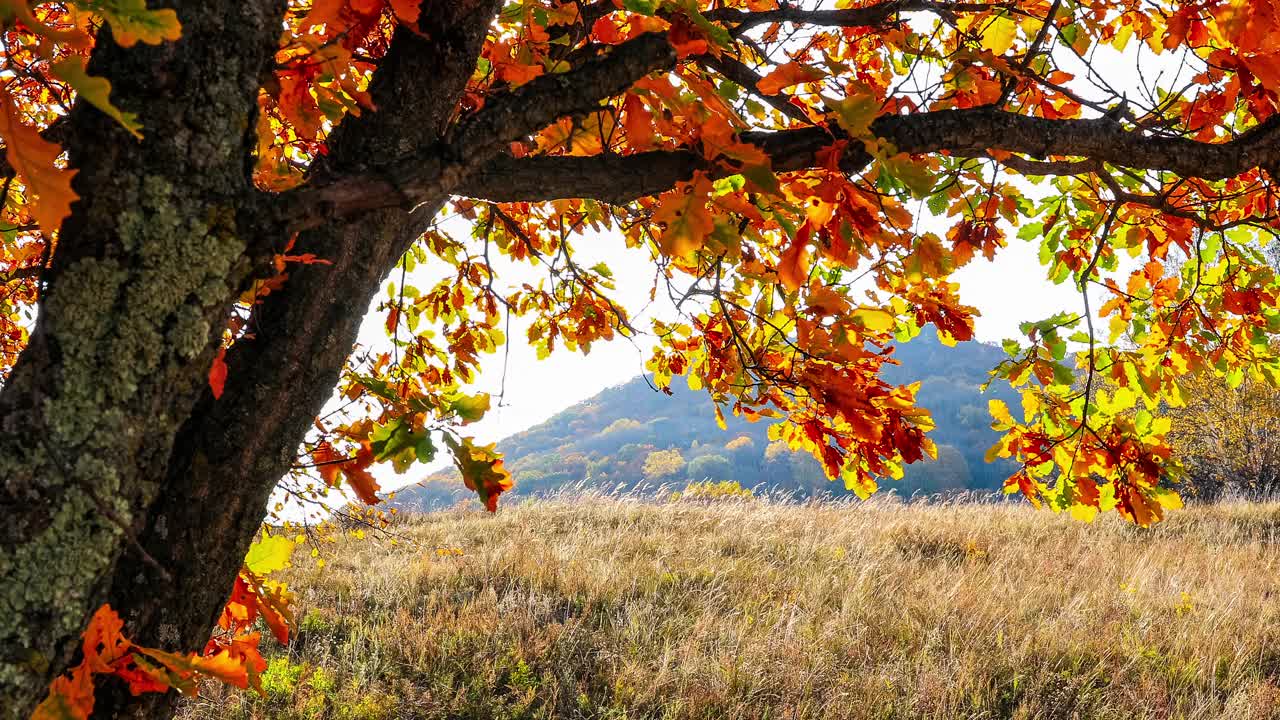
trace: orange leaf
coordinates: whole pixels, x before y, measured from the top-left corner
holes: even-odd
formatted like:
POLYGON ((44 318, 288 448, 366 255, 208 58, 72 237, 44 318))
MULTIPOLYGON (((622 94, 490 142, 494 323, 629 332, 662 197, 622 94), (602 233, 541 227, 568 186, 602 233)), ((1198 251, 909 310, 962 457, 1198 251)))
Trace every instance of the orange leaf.
POLYGON ((417 23, 420 13, 421 0, 389 0, 392 10, 398 20, 402 23, 409 25, 417 23))
POLYGON ((706 38, 701 32, 685 15, 677 15, 670 20, 671 26, 668 32, 669 41, 679 57, 683 58, 692 55, 698 55, 707 53, 709 46, 706 38))
POLYGON ((223 393, 228 373, 228 369, 225 360, 226 347, 220 349, 209 370, 208 379, 211 391, 215 399, 220 399, 223 393))
POLYGON ((453 453, 455 464, 462 476, 466 487, 475 491, 490 512, 496 512, 499 495, 513 487, 512 475, 505 469, 502 458, 494 451, 494 445, 475 446, 471 438, 464 438, 459 442, 446 432, 443 437, 453 453))
POLYGON ((338 476, 341 470, 341 463, 346 460, 345 456, 337 452, 328 441, 320 441, 311 454, 313 463, 324 481, 331 487, 335 487, 338 483, 338 476))
POLYGON ((82 666, 72 672, 71 677, 61 676, 55 679, 51 685, 49 695, 36 707, 31 716, 31 720, 88 720, 94 705, 94 693, 92 675, 82 666))
POLYGON ((796 235, 789 247, 784 250, 780 258, 777 271, 779 279, 788 290, 795 291, 804 284, 807 279, 809 267, 808 237, 810 236, 807 223, 796 235))
POLYGON ((349 486, 364 503, 370 505, 376 505, 379 501, 377 494, 380 488, 376 480, 367 469, 375 460, 369 441, 364 441, 356 458, 340 466, 349 486))
POLYGON ((243 689, 248 687, 248 673, 243 661, 224 649, 210 656, 190 655, 181 655, 151 648, 138 647, 139 652, 157 662, 184 680, 197 673, 209 676, 223 682, 243 689))
POLYGON ((653 118, 647 111, 643 102, 639 97, 633 94, 628 94, 625 99, 623 107, 623 125, 626 131, 627 143, 633 148, 642 150, 651 148, 654 140, 653 118))
POLYGON ((26 188, 30 213, 47 237, 58 230, 63 220, 70 215, 70 204, 79 198, 70 186, 77 170, 57 168, 56 161, 62 150, 59 146, 42 138, 36 129, 23 123, 12 98, 8 93, 0 88, 0 137, 5 141, 7 158, 26 188))
POLYGON ((713 188, 712 182, 704 173, 698 172, 692 181, 680 184, 676 189, 660 196, 661 204, 653 216, 654 220, 665 224, 665 228, 658 240, 662 253, 673 257, 684 257, 701 248, 707 237, 714 229, 714 220, 706 205, 713 188))
POLYGON ((93 672, 110 672, 112 663, 124 656, 128 651, 130 644, 122 635, 123 622, 109 605, 103 605, 95 613, 83 634, 82 649, 84 660, 90 667, 93 672))
POLYGON ((813 82, 821 79, 826 76, 822 71, 810 66, 793 61, 778 67, 763 78, 757 85, 757 90, 766 95, 775 95, 785 88, 804 83, 813 82))

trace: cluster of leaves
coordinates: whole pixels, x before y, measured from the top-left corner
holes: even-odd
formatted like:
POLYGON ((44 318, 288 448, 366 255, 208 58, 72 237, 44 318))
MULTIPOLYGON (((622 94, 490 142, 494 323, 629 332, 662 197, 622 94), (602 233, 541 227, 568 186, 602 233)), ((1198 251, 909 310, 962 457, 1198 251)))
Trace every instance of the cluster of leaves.
POLYGON ((35 709, 31 720, 88 720, 95 705, 95 676, 114 676, 126 683, 130 693, 164 692, 173 689, 187 695, 196 695, 201 680, 215 680, 243 689, 251 687, 262 693, 259 675, 268 665, 259 652, 259 633, 249 631, 261 616, 281 643, 287 642, 292 616, 288 608, 291 597, 283 584, 264 578, 269 573, 287 567, 296 543, 284 537, 265 535, 251 547, 232 594, 218 622, 218 630, 202 653, 178 654, 134 644, 123 635, 123 621, 109 605, 103 605, 95 613, 83 634, 80 663, 52 683, 48 697, 35 709))
MULTIPOLYGON (((1171 500, 1160 481, 1177 474, 1157 423, 1137 423, 1105 403, 1162 403, 1189 366, 1272 368, 1264 338, 1275 322, 1273 280, 1252 251, 1270 217, 1269 176, 1260 168, 1220 182, 1115 168, 1092 159, 1040 164, 1003 151, 979 151, 972 157, 910 156, 872 130, 886 116, 991 106, 1046 119, 1080 118, 1109 105, 1081 94, 1065 59, 1135 44, 1200 68, 1183 89, 1162 88, 1119 120, 1141 129, 1210 142, 1227 139, 1272 117, 1276 92, 1273 10, 1268 3, 1178 2, 1152 13, 1129 1, 1091 7, 1040 1, 941 8, 922 2, 909 20, 892 7, 858 22, 835 22, 763 0, 705 7, 682 0, 630 3, 513 2, 503 8, 457 113, 463 116, 542 75, 570 72, 589 56, 652 34, 665 35, 681 58, 671 72, 649 75, 593 112, 563 118, 510 148, 514 157, 623 155, 692 148, 704 169, 666 193, 611 205, 585 199, 535 203, 456 202, 452 211, 472 225, 470 240, 433 228, 404 259, 382 307, 392 350, 356 356, 339 392, 349 403, 333 422, 319 420, 299 475, 324 481, 299 493, 311 497, 344 481, 363 502, 378 501, 371 465, 390 460, 398 471, 435 456, 432 434, 479 417, 480 397, 464 394, 483 354, 502 345, 509 316, 532 316, 527 337, 543 355, 635 333, 626 311, 610 300, 612 270, 575 264, 572 240, 583 233, 620 229, 629 246, 651 250, 675 307, 700 306, 677 323, 655 321, 652 333, 659 343, 648 366, 661 386, 680 374, 738 415, 783 418, 774 438, 815 454, 829 474, 865 495, 907 463, 936 455, 914 388, 881 381, 889 346, 933 323, 948 342, 972 338, 974 310, 960 302, 950 275, 979 257, 995 258, 1013 224, 1023 239, 1039 240, 1051 280, 1112 293, 1098 311, 1111 322, 1107 343, 1094 336, 1091 309, 1031 324, 998 374, 1027 389, 1022 422, 996 420, 1008 435, 992 455, 1018 458, 1027 468, 1008 485, 1057 508, 1111 506, 1092 486, 1107 478, 1120 512, 1145 525, 1171 500), (758 140, 766 131, 822 127, 831 137, 807 169, 780 168, 758 140), (546 268, 550 283, 499 291, 491 253, 546 268), (954 219, 944 236, 920 230, 921 200, 932 214, 954 219), (1101 372, 1128 391, 1103 402, 1092 386, 1101 372), (1030 179, 1054 175, 1045 193, 1003 179, 1009 171, 1030 179), (443 267, 448 271, 429 289, 410 281, 443 267), (1190 258, 1179 277, 1166 273, 1169 257, 1190 258), (1146 260, 1125 279, 1122 275, 1125 254, 1146 260), (850 156, 870 159, 862 172, 850 172, 850 156)), ((328 0, 291 7, 273 79, 261 92, 257 182, 274 191, 298 184, 343 116, 372 110, 365 88, 397 26, 412 26, 420 11, 413 0, 328 0)), ((37 78, 55 77, 137 131, 130 118, 111 107, 99 83, 77 85, 58 54, 82 59, 93 30, 75 6, 42 5, 33 13, 13 2, 8 21, 50 68, 37 78)), ((46 204, 31 161, 10 158, 20 180, 36 189, 24 209, 51 230, 66 212, 69 186, 46 204)), ((510 478, 485 479, 473 457, 497 460, 456 435, 446 441, 458 464, 481 474, 467 482, 499 491, 510 478)), ((176 34, 176 21, 141 8, 148 30, 113 29, 117 39, 156 42, 176 34)), ((46 151, 41 171, 56 174, 56 145, 8 142, 46 151)), ((40 243, 8 243, 29 261, 40 243)), ((211 377, 217 390, 226 368, 218 362, 211 377)), ((126 22, 89 3, 111 23, 126 22)), ((57 117, 53 109, 27 129, 57 117)))

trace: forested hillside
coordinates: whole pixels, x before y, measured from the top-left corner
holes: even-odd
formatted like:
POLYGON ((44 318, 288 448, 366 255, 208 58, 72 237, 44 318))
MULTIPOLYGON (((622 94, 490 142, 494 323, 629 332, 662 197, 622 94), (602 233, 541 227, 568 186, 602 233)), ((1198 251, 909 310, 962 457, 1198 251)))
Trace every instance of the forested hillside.
MULTIPOLYGON (((841 484, 829 482, 810 454, 790 452, 784 444, 769 441, 767 419, 754 423, 726 414, 727 430, 716 424, 713 407, 704 392, 693 392, 675 382, 672 397, 655 391, 642 376, 569 408, 545 422, 497 443, 516 481, 515 495, 539 495, 571 485, 633 489, 698 480, 733 480, 758 490, 789 492, 803 498, 822 493, 846 494, 841 484)), ((930 330, 897 348, 894 355, 900 364, 886 368, 885 376, 892 383, 921 382, 920 403, 931 411, 938 427, 931 434, 939 449, 938 460, 908 466, 903 480, 886 482, 883 487, 907 495, 997 489, 1012 470, 1008 461, 986 464, 983 456, 998 436, 990 427, 987 400, 993 396, 1014 402, 1009 386, 995 383, 984 396, 978 387, 1004 355, 1000 348, 975 342, 959 343, 955 348, 944 347, 930 330)), ((473 496, 450 470, 400 492, 395 499, 401 507, 420 510, 436 508, 473 496)))

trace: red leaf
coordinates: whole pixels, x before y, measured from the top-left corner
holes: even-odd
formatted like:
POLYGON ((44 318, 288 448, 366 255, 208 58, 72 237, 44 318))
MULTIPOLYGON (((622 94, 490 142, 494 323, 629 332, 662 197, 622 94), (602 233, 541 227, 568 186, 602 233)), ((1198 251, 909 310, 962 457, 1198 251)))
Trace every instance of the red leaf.
POLYGON ((219 400, 223 393, 228 370, 225 360, 225 356, 226 348, 222 348, 214 359, 209 371, 208 379, 210 388, 214 398, 219 400))
POLYGON ((340 466, 350 487, 364 504, 375 505, 380 501, 376 494, 380 488, 376 480, 367 469, 374 461, 375 457, 369 442, 365 441, 357 454, 356 458, 340 466))

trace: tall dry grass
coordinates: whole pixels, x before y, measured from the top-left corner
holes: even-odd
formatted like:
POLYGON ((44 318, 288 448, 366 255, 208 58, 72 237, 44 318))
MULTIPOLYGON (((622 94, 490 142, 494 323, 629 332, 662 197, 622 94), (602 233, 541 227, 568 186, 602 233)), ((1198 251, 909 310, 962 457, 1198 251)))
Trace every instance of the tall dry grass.
POLYGON ((342 543, 325 569, 294 568, 290 581, 299 594, 301 627, 290 647, 277 649, 265 678, 266 698, 215 689, 183 709, 186 720, 584 717, 589 718, 1280 718, 1280 505, 1233 504, 1189 509, 1147 532, 1108 518, 1089 525, 1015 505, 795 504, 756 501, 706 505, 662 504, 600 497, 525 503, 489 516, 470 510, 425 515, 399 527, 413 544, 342 543))

